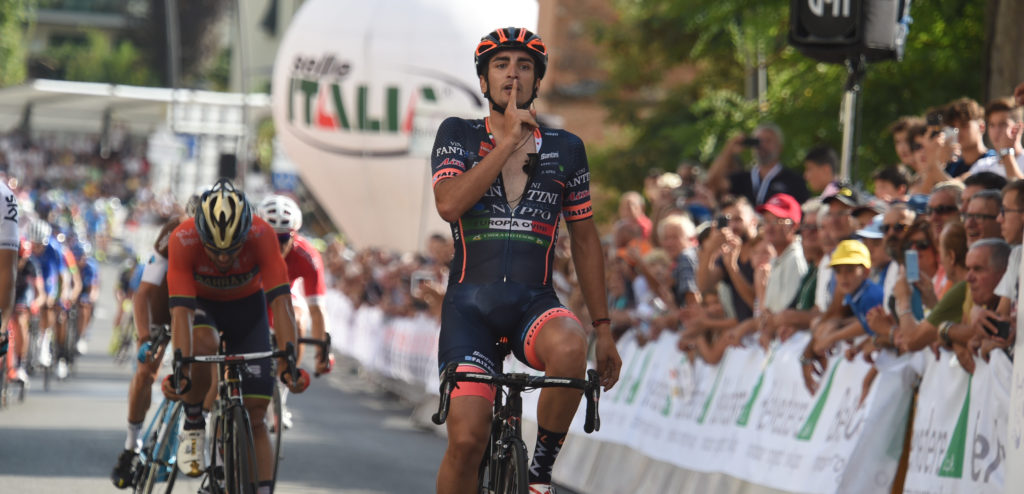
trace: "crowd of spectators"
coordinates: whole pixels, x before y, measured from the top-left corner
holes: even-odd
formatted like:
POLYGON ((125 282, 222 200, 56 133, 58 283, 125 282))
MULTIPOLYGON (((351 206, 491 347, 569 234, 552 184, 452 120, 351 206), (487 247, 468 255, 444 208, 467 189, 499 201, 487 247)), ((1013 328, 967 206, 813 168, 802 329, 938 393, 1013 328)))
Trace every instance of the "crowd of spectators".
MULTIPOLYGON (((802 359, 808 389, 812 389, 841 342, 851 342, 846 357, 873 356, 879 351, 905 353, 943 346, 955 351, 965 369, 971 372, 974 360, 998 349, 1011 355, 1016 319, 1017 285, 1024 220, 1024 179, 1020 166, 1024 84, 1015 100, 1003 97, 983 106, 965 97, 926 111, 924 115, 899 117, 889 129, 900 162, 875 170, 865 187, 840 181, 837 152, 825 146, 809 150, 800 168, 782 165, 783 131, 772 123, 760 124, 752 134, 735 134, 706 170, 697 163, 683 163, 674 172, 654 171, 645 178, 643 190, 621 194, 617 218, 605 240, 607 286, 613 331, 619 336, 629 334, 643 343, 674 332, 681 350, 715 364, 730 346, 759 345, 767 348, 805 330, 812 336, 802 359), (748 150, 754 164, 748 170, 742 160, 748 150)), ((421 312, 439 316, 452 246, 447 234, 432 237, 424 254, 394 254, 372 249, 354 252, 339 241, 328 243, 326 259, 334 284, 357 305, 378 305, 390 316, 406 316, 421 312)), ((574 271, 567 235, 560 235, 555 250, 553 283, 563 303, 583 319, 589 319, 574 271)))

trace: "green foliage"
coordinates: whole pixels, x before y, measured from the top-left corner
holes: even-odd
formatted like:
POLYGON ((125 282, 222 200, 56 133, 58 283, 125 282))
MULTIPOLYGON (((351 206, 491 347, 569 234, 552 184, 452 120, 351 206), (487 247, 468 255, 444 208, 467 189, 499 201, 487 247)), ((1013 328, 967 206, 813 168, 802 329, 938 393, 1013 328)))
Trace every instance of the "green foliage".
MULTIPOLYGON (((789 167, 800 167, 803 155, 813 146, 824 145, 841 148, 840 104, 847 72, 844 66, 817 63, 788 46, 789 0, 613 0, 620 17, 618 22, 589 27, 598 43, 606 49, 609 77, 601 95, 613 122, 624 126, 625 144, 592 150, 592 168, 598 181, 625 189, 639 189, 648 168, 672 170, 683 160, 696 160, 708 165, 731 134, 750 131, 761 121, 774 121, 783 128, 786 140, 782 159, 789 167), (767 81, 764 106, 747 97, 747 86, 760 57, 766 67, 767 81), (692 80, 679 76, 681 66, 697 73, 692 80)), ((922 114, 926 109, 965 95, 981 99, 985 50, 984 16, 985 0, 945 0, 941 2, 916 2, 904 61, 869 64, 858 110, 860 133, 852 173, 854 180, 864 181, 873 169, 897 161, 886 126, 903 114, 922 114)))
POLYGON ((148 67, 140 53, 130 41, 123 41, 113 47, 109 39, 100 32, 91 31, 86 34, 86 44, 66 43, 49 49, 45 56, 53 61, 65 80, 88 82, 97 82, 149 86, 157 86, 159 82, 148 67))
POLYGON ((23 81, 26 76, 26 59, 27 55, 26 40, 24 39, 27 14, 30 3, 23 0, 0 0, 0 87, 17 84, 23 81))

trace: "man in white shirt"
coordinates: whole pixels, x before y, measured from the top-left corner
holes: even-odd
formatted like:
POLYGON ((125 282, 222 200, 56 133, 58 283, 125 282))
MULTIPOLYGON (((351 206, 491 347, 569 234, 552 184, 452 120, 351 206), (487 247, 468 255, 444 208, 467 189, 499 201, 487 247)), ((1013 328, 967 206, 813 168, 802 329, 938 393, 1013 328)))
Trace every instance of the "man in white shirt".
POLYGON ((768 242, 772 244, 778 254, 772 262, 764 297, 765 309, 772 313, 779 313, 788 307, 795 297, 800 287, 800 283, 808 268, 803 253, 801 242, 797 232, 801 219, 801 206, 791 195, 780 193, 773 196, 757 209, 763 216, 764 234, 768 242))
POLYGON ((1024 239, 1024 180, 1015 180, 1003 188, 1002 205, 998 219, 1003 239, 1012 247, 1007 268, 994 293, 1001 298, 996 312, 1003 317, 1009 317, 1017 300, 1019 271, 1022 249, 1022 239, 1024 239))

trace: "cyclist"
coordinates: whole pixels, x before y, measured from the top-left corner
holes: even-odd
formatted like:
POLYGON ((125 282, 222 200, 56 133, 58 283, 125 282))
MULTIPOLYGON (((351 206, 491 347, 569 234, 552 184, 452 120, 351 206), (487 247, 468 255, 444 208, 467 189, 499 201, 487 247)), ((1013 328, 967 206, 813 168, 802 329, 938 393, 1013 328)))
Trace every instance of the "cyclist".
MULTIPOLYGON (((269 326, 266 305, 268 300, 273 311, 278 348, 296 341, 294 317, 290 299, 287 269, 272 229, 262 218, 254 217, 243 193, 235 189, 229 180, 221 179, 200 197, 200 203, 194 219, 187 219, 172 232, 169 247, 168 282, 174 350, 181 350, 183 356, 214 354, 219 346, 217 330, 224 336, 226 353, 242 353, 270 350, 269 326)), ((178 468, 188 476, 200 476, 204 467, 205 422, 202 412, 202 402, 212 379, 207 365, 195 364, 183 366, 183 373, 191 382, 183 392, 185 420, 177 457, 178 468)), ((250 416, 259 474, 259 494, 269 494, 273 464, 269 436, 264 420, 274 383, 270 361, 249 365, 249 375, 243 382, 244 403, 250 416)), ((293 383, 289 374, 285 372, 282 376, 292 392, 302 392, 308 384, 307 378, 293 383)), ((277 369, 284 369, 286 364, 282 358, 277 369)), ((181 383, 176 383, 175 389, 182 389, 181 383)))
POLYGON ((43 281, 45 300, 39 312, 39 325, 41 337, 40 347, 39 364, 48 368, 52 363, 51 344, 56 317, 55 307, 57 302, 58 288, 61 282, 61 250, 57 241, 52 236, 52 229, 47 221, 40 219, 36 219, 29 226, 27 238, 32 243, 32 260, 39 269, 39 274, 43 281))
MULTIPOLYGON (((615 384, 621 364, 610 330, 604 283, 602 247, 593 221, 589 189, 589 172, 582 140, 565 130, 540 128, 531 105, 547 68, 547 50, 541 38, 524 28, 502 28, 485 35, 477 47, 474 58, 482 92, 490 104, 489 117, 478 121, 449 117, 440 125, 431 155, 436 207, 441 217, 450 223, 456 249, 442 313, 439 353, 440 368, 455 361, 463 371, 499 372, 501 363, 495 343, 504 336, 518 359, 550 376, 581 378, 585 375, 587 346, 586 333, 579 319, 559 302, 551 283, 551 267, 559 214, 565 217, 571 239, 573 259, 596 335, 597 367, 606 390, 615 384)), ((453 394, 448 422, 448 446, 437 476, 438 493, 475 493, 479 464, 490 433, 495 390, 491 386, 462 383, 453 394)), ((582 391, 549 387, 541 392, 538 408, 538 439, 530 469, 530 493, 551 493, 551 469, 578 406, 582 391)))
MULTIPOLYGON (((0 180, 0 207, 3 207, 0 211, 0 355, 5 354, 8 350, 7 332, 9 319, 13 313, 17 264, 20 243, 18 230, 19 210, 17 199, 6 183, 0 180)), ((7 370, 0 369, 0 373, 7 370)))
MULTIPOLYGON (((60 280, 58 294, 59 303, 54 306, 56 332, 58 346, 56 376, 60 379, 66 378, 69 371, 69 364, 74 356, 68 354, 66 342, 68 337, 74 338, 76 334, 68 332, 68 315, 73 302, 79 297, 82 291, 81 273, 68 245, 66 235, 62 233, 53 236, 60 254, 60 280)), ((82 354, 85 349, 84 344, 78 345, 81 340, 76 340, 76 350, 82 354)))
POLYGON ((29 336, 30 314, 37 314, 45 302, 46 294, 42 279, 38 274, 40 269, 32 259, 32 243, 22 238, 19 252, 17 277, 15 287, 15 301, 14 316, 10 323, 9 327, 16 327, 17 348, 12 349, 15 357, 16 365, 14 373, 10 376, 11 380, 19 380, 28 385, 28 378, 24 360, 29 350, 29 336))
POLYGON ((122 325, 125 314, 129 311, 136 292, 141 281, 145 265, 140 264, 133 251, 129 251, 126 258, 122 263, 115 289, 116 310, 114 318, 110 352, 113 356, 118 349, 120 331, 124 330, 122 325))
MULTIPOLYGON (((301 277, 305 301, 293 294, 292 299, 295 315, 297 336, 302 337, 305 333, 304 323, 306 313, 310 318, 313 339, 325 340, 327 334, 325 313, 323 309, 323 303, 326 292, 324 265, 320 254, 308 239, 298 233, 302 225, 302 213, 297 203, 289 197, 281 195, 273 195, 263 199, 258 208, 258 213, 275 231, 280 248, 288 269, 289 281, 293 287, 301 277)), ((331 371, 331 355, 324 357, 322 348, 318 347, 316 357, 316 372, 321 374, 331 371)), ((292 427, 291 414, 285 407, 287 389, 281 389, 282 409, 282 425, 286 428, 292 427)), ((299 361, 302 355, 300 346, 299 361)))
POLYGON ((99 299, 100 287, 99 276, 100 272, 98 262, 91 256, 92 250, 91 245, 88 241, 82 240, 72 245, 70 249, 78 269, 82 284, 80 293, 77 299, 72 302, 78 304, 79 315, 77 328, 71 328, 71 331, 77 331, 78 338, 77 343, 77 349, 79 353, 84 355, 87 351, 86 334, 90 323, 95 303, 99 299))
MULTIPOLYGON (((132 298, 134 321, 140 349, 149 342, 151 325, 170 324, 170 314, 168 306, 167 265, 168 247, 171 233, 187 217, 173 217, 161 228, 154 245, 154 252, 144 266, 139 284, 132 298)), ((138 365, 134 376, 130 383, 128 405, 128 426, 124 449, 119 456, 111 475, 112 483, 119 488, 128 488, 131 484, 133 471, 137 463, 137 453, 142 447, 141 429, 151 402, 152 385, 156 378, 164 352, 161 348, 152 358, 138 365)))

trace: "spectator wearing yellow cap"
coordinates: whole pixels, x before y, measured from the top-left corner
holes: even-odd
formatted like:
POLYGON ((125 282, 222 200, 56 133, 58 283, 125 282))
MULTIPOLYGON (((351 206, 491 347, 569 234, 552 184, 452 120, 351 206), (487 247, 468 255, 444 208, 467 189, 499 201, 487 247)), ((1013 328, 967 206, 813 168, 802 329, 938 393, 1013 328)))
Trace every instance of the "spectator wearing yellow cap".
POLYGON ((854 338, 864 333, 874 334, 867 321, 867 314, 869 310, 882 304, 883 300, 883 290, 881 285, 870 280, 871 256, 865 244, 858 240, 843 240, 838 245, 832 256, 830 263, 835 275, 837 295, 844 294, 843 305, 854 316, 856 320, 845 320, 833 331, 815 336, 813 343, 814 356, 823 356, 838 342, 854 338))

